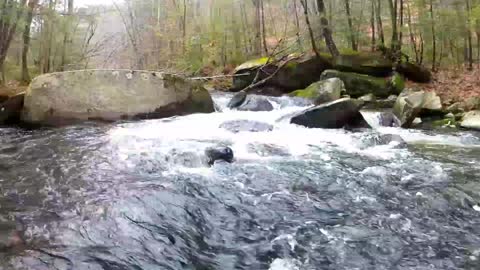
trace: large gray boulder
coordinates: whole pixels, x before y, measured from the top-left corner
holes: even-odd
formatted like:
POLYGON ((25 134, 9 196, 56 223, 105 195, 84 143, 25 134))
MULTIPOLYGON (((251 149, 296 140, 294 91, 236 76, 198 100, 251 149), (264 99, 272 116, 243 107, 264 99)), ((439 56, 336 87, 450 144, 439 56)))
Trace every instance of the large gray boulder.
POLYGON ((401 127, 407 128, 411 126, 415 118, 416 118, 422 114, 427 115, 427 114, 442 113, 442 105, 440 97, 434 92, 416 91, 409 90, 401 93, 402 94, 398 97, 393 109, 394 115, 398 118, 401 127))
POLYGON ((364 103, 358 100, 349 98, 344 98, 332 102, 313 107, 293 115, 290 119, 290 123, 296 124, 310 128, 322 128, 331 129, 349 127, 347 128, 368 127, 368 125, 359 111, 362 107, 364 103))
POLYGON ((298 90, 291 93, 290 96, 299 97, 309 99, 316 105, 321 105, 319 104, 330 102, 339 99, 342 95, 342 94, 346 92, 345 87, 343 81, 337 78, 331 78, 326 80, 316 82, 312 84, 306 88, 302 90, 298 90))
POLYGON ((51 124, 55 125, 71 123, 73 121, 93 119, 104 120, 159 118, 196 113, 207 113, 214 112, 214 105, 210 95, 204 88, 179 76, 149 71, 115 70, 82 70, 78 71, 63 72, 41 75, 33 80, 26 92, 22 116, 22 120, 30 123, 51 124))
POLYGON ((462 121, 460 122, 460 126, 464 128, 478 130, 480 130, 480 111, 470 111, 464 115, 462 121))

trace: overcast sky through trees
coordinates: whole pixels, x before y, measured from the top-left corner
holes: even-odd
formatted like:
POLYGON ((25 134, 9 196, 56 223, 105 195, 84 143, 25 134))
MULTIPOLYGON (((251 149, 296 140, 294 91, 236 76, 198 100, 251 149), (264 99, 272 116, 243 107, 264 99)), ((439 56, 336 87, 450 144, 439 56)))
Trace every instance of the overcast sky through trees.
POLYGON ((75 3, 76 6, 80 6, 95 5, 99 5, 103 4, 104 5, 108 5, 112 3, 112 2, 116 2, 118 3, 122 1, 120 0, 76 0, 75 3))

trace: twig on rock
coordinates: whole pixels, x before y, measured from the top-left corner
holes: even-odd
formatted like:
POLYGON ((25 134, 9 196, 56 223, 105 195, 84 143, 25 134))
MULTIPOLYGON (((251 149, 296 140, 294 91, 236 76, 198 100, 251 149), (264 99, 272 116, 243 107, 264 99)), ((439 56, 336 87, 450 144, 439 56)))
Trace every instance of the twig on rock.
POLYGON ((267 77, 257 82, 255 82, 256 80, 253 81, 252 84, 251 84, 240 91, 241 92, 245 92, 265 83, 266 82, 276 75, 285 65, 294 60, 298 59, 302 57, 302 55, 294 57, 285 60, 282 64, 280 64, 274 72, 267 77))

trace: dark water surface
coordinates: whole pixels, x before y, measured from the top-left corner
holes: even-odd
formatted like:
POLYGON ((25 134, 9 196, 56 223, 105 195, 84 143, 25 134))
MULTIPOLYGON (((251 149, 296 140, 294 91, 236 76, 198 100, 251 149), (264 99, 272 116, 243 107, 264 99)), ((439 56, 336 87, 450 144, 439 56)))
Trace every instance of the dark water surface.
MULTIPOLYGON (((0 129, 0 269, 267 269, 278 270, 313 269, 480 269, 480 135, 472 132, 428 132, 383 128, 358 132, 335 130, 307 129, 275 121, 281 116, 300 109, 292 100, 275 99, 276 110, 272 112, 227 112, 141 122, 106 125, 88 124, 63 128, 38 130, 0 129), (236 119, 249 119, 275 124, 272 132, 232 134, 217 127, 223 122, 236 119), (213 145, 230 145, 237 156, 234 164, 218 163, 210 169, 205 163, 202 150, 213 145), (379 141, 380 134, 398 134, 409 143, 407 147, 379 141), (17 238, 15 247, 4 247, 17 238)), ((217 96, 217 102, 224 106, 228 98, 217 96)))

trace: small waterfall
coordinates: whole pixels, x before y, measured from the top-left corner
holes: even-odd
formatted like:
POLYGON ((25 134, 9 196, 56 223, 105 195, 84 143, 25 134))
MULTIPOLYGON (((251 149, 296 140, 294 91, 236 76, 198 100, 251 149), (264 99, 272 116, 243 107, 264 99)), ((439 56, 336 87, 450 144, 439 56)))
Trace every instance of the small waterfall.
POLYGON ((361 111, 361 113, 364 118, 367 122, 372 128, 377 129, 381 127, 381 120, 383 112, 375 111, 361 111))

